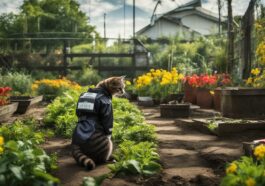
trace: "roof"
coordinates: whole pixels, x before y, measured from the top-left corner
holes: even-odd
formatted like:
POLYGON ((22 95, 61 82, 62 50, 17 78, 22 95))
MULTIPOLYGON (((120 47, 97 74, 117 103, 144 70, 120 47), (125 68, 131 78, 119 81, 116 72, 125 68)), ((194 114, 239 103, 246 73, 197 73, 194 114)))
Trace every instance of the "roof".
POLYGON ((202 3, 201 4, 201 0, 194 0, 189 2, 188 2, 178 7, 178 8, 189 7, 201 7, 202 3))
MULTIPOLYGON (((189 29, 191 28, 187 26, 182 24, 181 19, 179 18, 169 16, 163 15, 164 16, 160 16, 156 21, 164 19, 165 20, 174 24, 175 25, 180 25, 185 28, 189 29)), ((149 24, 148 25, 144 27, 138 31, 137 30, 137 34, 140 34, 144 32, 150 28, 152 28, 152 26, 153 25, 149 24)), ((194 32, 199 34, 201 33, 196 32, 198 31, 192 30, 194 32)))

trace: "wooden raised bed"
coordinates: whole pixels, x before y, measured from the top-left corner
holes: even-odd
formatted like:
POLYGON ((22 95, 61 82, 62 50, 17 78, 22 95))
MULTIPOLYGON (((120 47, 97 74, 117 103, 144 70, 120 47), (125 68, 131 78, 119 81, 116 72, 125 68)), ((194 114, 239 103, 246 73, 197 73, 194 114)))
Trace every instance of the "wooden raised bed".
POLYGON ((0 106, 0 122, 4 122, 5 121, 16 111, 18 107, 18 103, 11 103, 7 105, 0 106))
POLYGON ((190 115, 190 104, 160 104, 160 111, 161 117, 166 118, 182 118, 189 117, 190 115))
POLYGON ((208 127, 209 123, 209 121, 205 119, 194 119, 195 123, 201 127, 205 129, 202 130, 207 130, 208 128, 209 132, 210 132, 219 136, 224 136, 237 134, 241 132, 245 132, 249 130, 264 130, 265 132, 265 121, 263 120, 242 120, 241 124, 239 120, 238 124, 231 121, 230 123, 228 119, 226 122, 220 123, 214 128, 210 129, 212 127, 208 127))
POLYGON ((231 88, 228 88, 222 89, 221 108, 222 115, 225 117, 238 118, 265 118, 265 89, 247 88, 229 87, 231 88))
POLYGON ((28 109, 34 106, 43 100, 43 96, 41 96, 43 95, 34 97, 26 96, 11 96, 10 99, 11 102, 17 102, 18 104, 18 105, 17 109, 15 113, 19 114, 23 114, 27 112, 28 109))

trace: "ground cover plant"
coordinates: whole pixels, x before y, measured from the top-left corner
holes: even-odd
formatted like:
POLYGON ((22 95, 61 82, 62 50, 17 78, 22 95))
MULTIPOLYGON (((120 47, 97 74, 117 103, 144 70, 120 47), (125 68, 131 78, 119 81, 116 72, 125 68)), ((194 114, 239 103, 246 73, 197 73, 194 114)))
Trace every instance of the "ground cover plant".
POLYGON ((57 160, 55 155, 48 156, 45 151, 38 146, 41 143, 45 142, 45 137, 49 137, 50 132, 45 131, 41 131, 35 120, 31 119, 27 119, 23 121, 18 120, 11 124, 1 126, 0 131, 0 185, 40 185, 54 185, 60 182, 59 180, 50 174, 51 171, 57 168, 56 162, 57 160))
POLYGON ((226 176, 222 179, 221 186, 260 186, 265 185, 265 178, 264 174, 265 166, 265 144, 260 144, 262 145, 259 145, 254 148, 253 157, 248 157, 244 156, 240 158, 240 159, 229 164, 226 169, 226 176))
POLYGON ((0 106, 8 104, 9 102, 10 91, 13 89, 9 87, 0 87, 0 106))

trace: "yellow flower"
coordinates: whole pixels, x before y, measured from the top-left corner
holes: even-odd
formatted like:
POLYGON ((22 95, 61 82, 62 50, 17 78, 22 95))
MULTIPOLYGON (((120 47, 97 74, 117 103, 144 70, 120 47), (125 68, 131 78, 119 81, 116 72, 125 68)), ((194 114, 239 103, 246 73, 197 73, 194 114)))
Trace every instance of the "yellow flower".
POLYGON ((126 86, 132 85, 131 84, 131 82, 129 81, 127 81, 125 82, 126 86))
POLYGON ((256 185, 256 181, 252 178, 248 178, 245 183, 246 183, 247 186, 255 186, 256 185))
POLYGON ((1 147, 4 143, 4 139, 1 135, 0 137, 0 145, 1 147))
POLYGON ((249 77, 246 82, 247 85, 251 85, 253 81, 254 80, 250 77, 249 77))
POLYGON ((4 150, 4 148, 2 147, 0 147, 0 154, 3 154, 4 150))
POLYGON ((230 165, 226 170, 226 172, 227 174, 236 172, 237 166, 235 163, 231 163, 230 165))
POLYGON ((251 70, 251 74, 255 75, 256 76, 260 74, 260 70, 257 68, 251 70))
POLYGON ((260 146, 259 144, 256 148, 255 146, 254 153, 254 154, 257 158, 259 160, 263 159, 265 154, 265 147, 262 143, 260 146))
POLYGON ((210 91, 210 94, 213 95, 214 95, 214 91, 210 91))

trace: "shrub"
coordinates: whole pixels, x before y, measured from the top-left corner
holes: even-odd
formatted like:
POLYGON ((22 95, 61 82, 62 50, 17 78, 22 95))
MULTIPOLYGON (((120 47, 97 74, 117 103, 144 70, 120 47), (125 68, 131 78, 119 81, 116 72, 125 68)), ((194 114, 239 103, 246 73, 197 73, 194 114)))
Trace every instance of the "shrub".
POLYGON ((31 86, 33 81, 32 76, 21 72, 8 72, 8 73, 4 75, 0 75, 0 86, 7 86, 11 87, 13 91, 12 92, 13 95, 30 95, 31 93, 31 86))
POLYGON ((70 80, 74 81, 81 85, 85 86, 90 85, 95 85, 102 79, 99 75, 96 70, 89 68, 83 68, 81 72, 79 71, 74 71, 67 76, 70 80))

